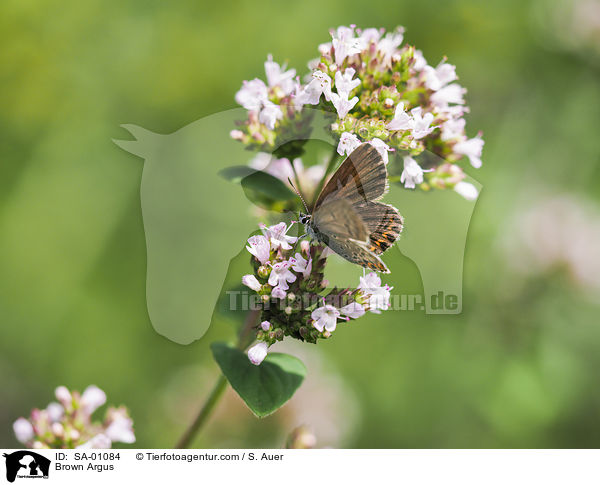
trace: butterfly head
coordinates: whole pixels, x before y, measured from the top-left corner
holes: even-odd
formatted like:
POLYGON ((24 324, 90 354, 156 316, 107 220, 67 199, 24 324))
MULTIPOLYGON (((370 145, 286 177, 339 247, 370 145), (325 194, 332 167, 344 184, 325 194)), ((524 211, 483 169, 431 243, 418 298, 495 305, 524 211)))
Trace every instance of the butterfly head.
POLYGON ((299 222, 305 225, 309 224, 311 220, 311 215, 309 214, 305 214, 301 212, 300 211, 299 218, 299 222))

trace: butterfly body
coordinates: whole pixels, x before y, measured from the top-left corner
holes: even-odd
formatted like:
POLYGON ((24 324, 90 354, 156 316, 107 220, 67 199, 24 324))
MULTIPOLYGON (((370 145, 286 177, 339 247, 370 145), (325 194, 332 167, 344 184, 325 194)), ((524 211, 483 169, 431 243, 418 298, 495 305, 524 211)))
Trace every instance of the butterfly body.
POLYGON ((401 232, 403 223, 402 217, 393 206, 378 202, 388 189, 386 167, 379 153, 370 144, 364 143, 357 148, 340 166, 318 196, 311 214, 300 214, 300 222, 304 224, 306 233, 309 237, 326 245, 339 255, 351 262, 378 272, 390 273, 380 257, 381 254, 394 244, 401 232))

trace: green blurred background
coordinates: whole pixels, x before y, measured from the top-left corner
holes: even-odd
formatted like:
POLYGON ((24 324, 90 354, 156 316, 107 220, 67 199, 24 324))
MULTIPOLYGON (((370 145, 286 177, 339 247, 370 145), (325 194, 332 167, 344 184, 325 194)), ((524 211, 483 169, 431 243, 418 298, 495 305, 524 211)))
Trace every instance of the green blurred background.
MULTIPOLYGON (((218 373, 206 349, 211 341, 233 335, 230 327, 211 328, 203 340, 181 347, 155 333, 148 319, 145 298, 146 251, 139 196, 142 161, 118 148, 110 139, 128 137, 118 125, 131 122, 160 133, 170 133, 208 114, 234 107, 233 97, 244 78, 263 77, 263 63, 268 52, 303 73, 318 44, 329 40, 328 28, 355 23, 361 27, 406 27, 406 41, 418 47, 433 66, 446 54, 468 90, 468 134, 484 133, 483 169, 471 173, 484 187, 471 222, 465 255, 463 314, 434 316, 415 311, 367 317, 315 347, 295 346, 290 350, 305 359, 311 379, 280 413, 258 422, 231 392, 195 445, 205 447, 282 446, 288 433, 298 424, 312 425, 319 445, 352 447, 600 447, 600 325, 600 136, 600 9, 596 0, 363 2, 337 1, 203 3, 190 1, 98 1, 76 2, 4 0, 0 7, 0 381, 0 447, 18 447, 11 426, 14 419, 50 402, 57 384, 80 390, 93 383, 105 390, 110 404, 127 404, 134 420, 138 447, 172 447, 218 373)), ((406 293, 421 291, 418 269, 405 257, 394 286, 406 293)))

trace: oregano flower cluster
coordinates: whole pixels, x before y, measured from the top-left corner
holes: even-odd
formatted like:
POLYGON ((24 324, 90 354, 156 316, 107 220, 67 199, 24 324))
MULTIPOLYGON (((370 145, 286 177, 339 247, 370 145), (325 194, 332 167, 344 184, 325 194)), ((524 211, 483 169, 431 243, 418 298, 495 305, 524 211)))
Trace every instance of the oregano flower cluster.
POLYGON ((477 191, 473 185, 463 181, 465 175, 459 162, 467 159, 474 168, 481 167, 481 154, 484 142, 480 134, 470 138, 466 135, 464 114, 469 111, 464 98, 466 91, 458 82, 455 66, 443 59, 435 66, 429 65, 421 51, 404 42, 404 30, 401 26, 391 32, 372 28, 364 29, 343 26, 331 31, 331 41, 318 46, 319 57, 309 62, 310 72, 301 80, 293 69, 278 65, 270 55, 265 63, 266 83, 260 79, 245 81, 236 95, 236 101, 248 110, 248 115, 230 135, 252 149, 278 155, 277 148, 289 141, 309 138, 311 131, 311 121, 315 108, 327 113, 329 122, 327 128, 339 155, 348 155, 363 142, 369 142, 378 149, 389 165, 390 179, 409 189, 453 189, 468 199, 477 198, 477 191))
POLYGON ((258 341, 248 352, 249 360, 258 366, 265 357, 271 345, 287 336, 314 344, 320 339, 330 337, 340 323, 361 317, 368 311, 378 313, 389 308, 390 287, 382 284, 377 273, 364 274, 356 288, 328 288, 328 281, 324 279, 324 271, 330 250, 323 245, 310 243, 306 240, 299 242, 297 237, 288 235, 290 227, 283 222, 269 227, 260 225, 263 234, 250 237, 246 248, 252 256, 253 273, 242 276, 242 283, 260 295, 261 309, 260 322, 256 337, 258 341))

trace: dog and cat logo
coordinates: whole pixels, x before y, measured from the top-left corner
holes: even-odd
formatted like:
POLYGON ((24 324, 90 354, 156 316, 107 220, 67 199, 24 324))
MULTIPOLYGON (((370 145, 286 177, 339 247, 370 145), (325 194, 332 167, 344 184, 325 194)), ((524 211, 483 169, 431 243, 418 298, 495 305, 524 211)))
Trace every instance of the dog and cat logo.
POLYGON ((4 453, 6 468, 6 478, 10 483, 14 482, 16 478, 48 478, 51 461, 47 458, 37 453, 31 451, 23 450, 8 454, 4 453))

